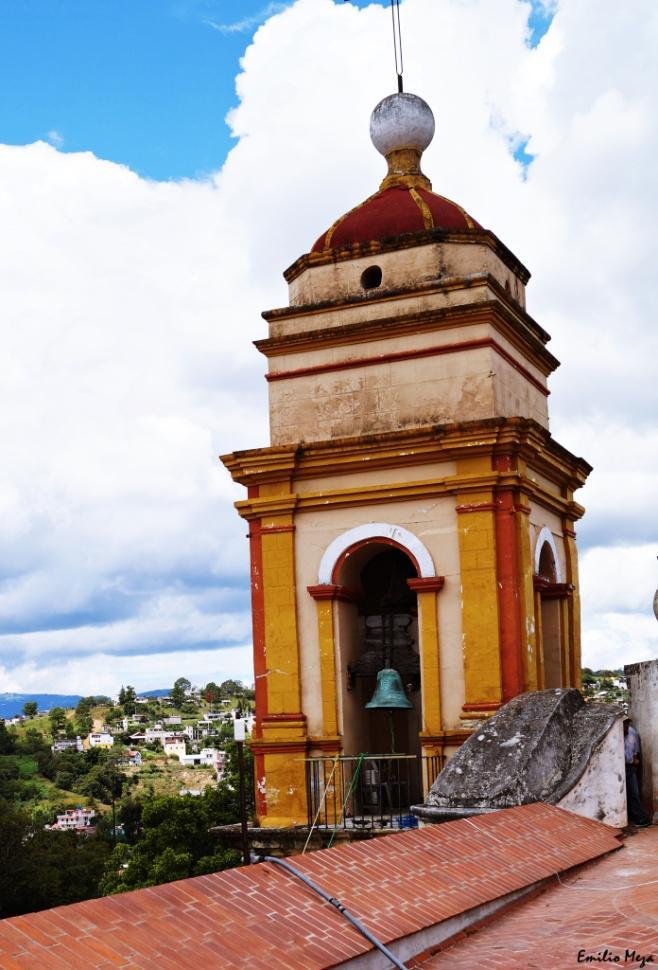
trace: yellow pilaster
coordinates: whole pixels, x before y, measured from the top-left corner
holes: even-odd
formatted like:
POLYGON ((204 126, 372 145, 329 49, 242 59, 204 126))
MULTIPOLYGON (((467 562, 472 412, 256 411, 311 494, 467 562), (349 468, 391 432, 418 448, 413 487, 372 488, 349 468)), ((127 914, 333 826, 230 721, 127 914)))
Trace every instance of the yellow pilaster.
POLYGON ((262 795, 266 805, 266 814, 258 819, 263 827, 284 827, 307 824, 308 816, 306 786, 306 754, 305 745, 284 743, 279 745, 252 744, 262 755, 262 795))
POLYGON ((536 615, 535 594, 533 580, 533 563, 531 539, 528 514, 517 515, 517 530, 520 565, 519 573, 521 581, 519 591, 520 619, 523 638, 522 651, 524 682, 525 689, 529 691, 539 690, 538 667, 538 642, 536 626, 536 615))
POLYGON ((579 581, 577 551, 573 524, 569 519, 564 529, 564 543, 566 566, 566 581, 573 586, 573 591, 569 597, 567 608, 566 617, 571 674, 570 685, 578 688, 582 687, 581 674, 581 630, 579 581))
POLYGON ((537 682, 537 690, 543 690, 545 686, 544 657, 543 633, 542 628, 542 607, 540 591, 534 590, 534 597, 535 633, 536 645, 536 660, 537 682))
POLYGON ((322 700, 323 730, 324 736, 336 736, 338 731, 337 698, 334 615, 334 601, 330 599, 318 599, 316 603, 317 611, 322 700))
POLYGON ((559 601, 560 621, 560 638, 562 673, 562 682, 564 686, 573 686, 573 673, 570 643, 569 618, 569 598, 565 597, 559 601))
POLYGON ((423 723, 421 737, 440 734, 442 729, 440 661, 437 590, 417 591, 417 595, 421 660, 421 682, 423 723))
POLYGON ((301 694, 299 652, 295 598, 294 537, 291 517, 278 516, 271 520, 263 520, 261 533, 262 543, 264 619, 267 671, 268 714, 298 713, 301 709, 301 694))
MULTIPOLYGON (((264 781, 263 797, 267 807, 262 823, 266 827, 306 824, 307 818, 306 777, 305 763, 307 732, 301 701, 301 678, 295 595, 294 523, 292 511, 279 514, 265 515, 261 521, 263 611, 265 651, 267 710, 262 720, 261 738, 252 744, 257 760, 257 775, 261 770, 264 781)), ((290 495, 289 481, 261 486, 259 498, 276 498, 290 495)))
POLYGON ((462 593, 462 623, 465 688, 464 718, 475 717, 491 712, 502 701, 495 537, 494 506, 492 493, 488 491, 457 494, 457 504, 462 593))

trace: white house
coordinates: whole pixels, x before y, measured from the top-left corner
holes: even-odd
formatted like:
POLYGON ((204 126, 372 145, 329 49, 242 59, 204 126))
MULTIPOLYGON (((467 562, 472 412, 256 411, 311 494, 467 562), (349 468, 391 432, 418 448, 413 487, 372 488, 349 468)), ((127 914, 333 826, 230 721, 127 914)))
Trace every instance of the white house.
POLYGON ((203 748, 200 752, 182 756, 179 759, 181 765, 188 767, 207 767, 216 768, 218 760, 221 758, 223 763, 224 753, 212 748, 203 748))
POLYGON ((114 737, 106 728, 103 731, 90 733, 87 739, 89 747, 96 747, 109 748, 114 745, 114 737))
POLYGON ((83 742, 78 735, 75 740, 71 739, 65 740, 56 740, 51 746, 51 752, 54 754, 69 750, 74 750, 80 752, 84 750, 83 742))
POLYGON ((47 830, 73 830, 80 831, 88 828, 92 825, 92 821, 96 814, 94 810, 77 807, 74 809, 68 809, 62 814, 57 814, 57 821, 51 825, 44 826, 47 830))
POLYGON ((184 739, 168 737, 163 740, 163 749, 166 756, 173 757, 178 757, 179 759, 186 755, 186 745, 184 739))

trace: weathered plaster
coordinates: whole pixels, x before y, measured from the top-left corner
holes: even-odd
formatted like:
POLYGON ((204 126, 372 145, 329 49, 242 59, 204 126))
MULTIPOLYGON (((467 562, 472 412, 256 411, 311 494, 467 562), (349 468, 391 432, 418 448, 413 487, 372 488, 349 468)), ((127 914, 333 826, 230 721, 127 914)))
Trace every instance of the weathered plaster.
POLYGON ((635 727, 640 734, 642 750, 642 795, 647 811, 653 816, 654 822, 658 822, 658 658, 625 666, 624 670, 628 681, 630 699, 629 712, 635 727))
POLYGON ((374 264, 382 269, 381 291, 424 281, 437 281, 480 274, 491 274, 523 306, 525 302, 525 287, 518 278, 485 243, 472 243, 466 246, 459 242, 432 242, 428 244, 390 252, 383 252, 334 263, 307 268, 289 284, 290 306, 308 305, 331 299, 364 294, 361 278, 364 271, 374 264))
POLYGON ((585 817, 592 818, 614 827, 623 828, 627 825, 626 792, 622 718, 613 723, 605 736, 590 758, 584 773, 567 795, 555 804, 560 807, 585 817))

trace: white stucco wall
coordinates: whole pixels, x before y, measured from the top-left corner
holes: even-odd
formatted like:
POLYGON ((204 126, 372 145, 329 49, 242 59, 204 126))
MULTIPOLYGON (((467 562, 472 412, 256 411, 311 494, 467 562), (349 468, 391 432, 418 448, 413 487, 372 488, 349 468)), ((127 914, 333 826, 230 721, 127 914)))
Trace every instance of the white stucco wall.
POLYGON ((612 726, 592 756, 582 777, 565 797, 557 803, 558 807, 565 809, 582 816, 591 818, 617 828, 624 828, 627 823, 626 792, 623 735, 621 716, 612 726))
POLYGON ((642 753, 642 774, 641 783, 643 802, 647 811, 652 814, 654 822, 658 822, 658 658, 625 667, 630 696, 629 713, 636 729, 640 734, 642 753))

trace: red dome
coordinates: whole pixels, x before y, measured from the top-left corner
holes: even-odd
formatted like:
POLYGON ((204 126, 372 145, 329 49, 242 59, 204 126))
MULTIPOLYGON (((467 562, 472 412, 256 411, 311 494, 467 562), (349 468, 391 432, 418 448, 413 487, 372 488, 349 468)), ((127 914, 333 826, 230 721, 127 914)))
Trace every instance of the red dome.
POLYGON ((480 225, 474 220, 457 204, 422 187, 415 188, 402 185, 393 185, 378 192, 340 218, 331 228, 321 235, 312 248, 312 253, 330 249, 338 249, 355 244, 393 237, 408 233, 421 232, 432 228, 453 229, 481 229, 480 225))

